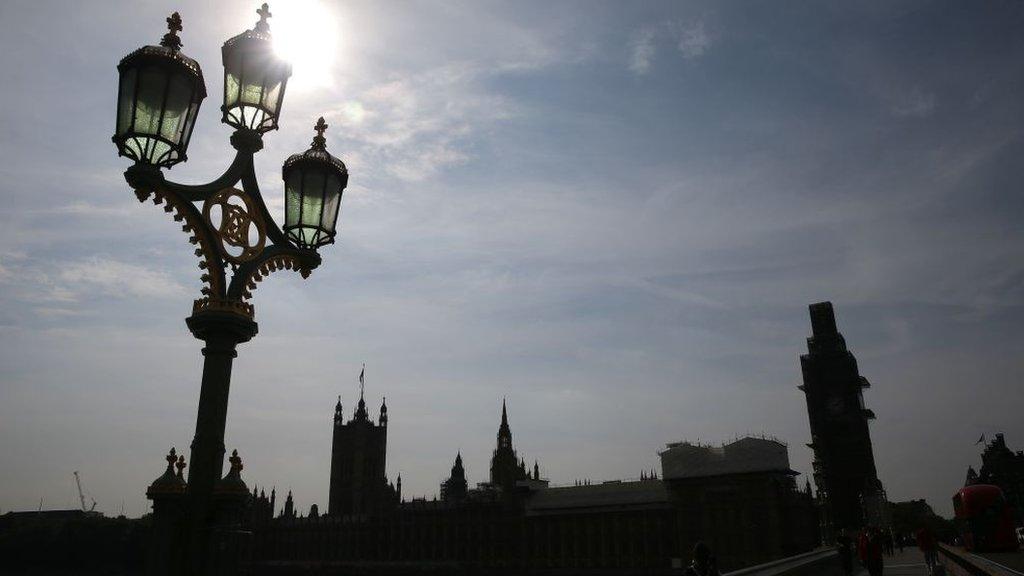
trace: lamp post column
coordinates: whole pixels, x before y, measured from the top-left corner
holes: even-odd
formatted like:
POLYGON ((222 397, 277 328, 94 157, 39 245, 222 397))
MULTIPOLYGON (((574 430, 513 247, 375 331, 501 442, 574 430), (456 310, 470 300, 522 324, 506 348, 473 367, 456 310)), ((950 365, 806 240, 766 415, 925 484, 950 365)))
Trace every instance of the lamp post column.
POLYGON ((195 574, 201 572, 208 533, 215 512, 212 508, 213 488, 221 476, 225 452, 224 439, 232 363, 237 354, 236 345, 249 341, 257 332, 259 326, 251 319, 234 311, 206 310, 195 313, 185 321, 196 338, 204 341, 204 364, 195 434, 191 447, 191 457, 188 486, 191 531, 190 562, 195 574))

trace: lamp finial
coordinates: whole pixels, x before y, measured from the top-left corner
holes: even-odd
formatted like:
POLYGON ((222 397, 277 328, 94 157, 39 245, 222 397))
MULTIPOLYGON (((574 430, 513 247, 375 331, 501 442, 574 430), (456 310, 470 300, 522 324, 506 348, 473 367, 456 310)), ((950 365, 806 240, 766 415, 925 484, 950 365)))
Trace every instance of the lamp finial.
POLYGON ((269 24, 266 20, 272 16, 267 3, 263 3, 261 7, 256 11, 260 18, 255 27, 256 31, 264 34, 269 33, 269 24))
POLYGON ((324 133, 328 127, 322 115, 318 120, 314 128, 318 135, 313 139, 312 147, 320 149, 325 149, 326 144, 326 140, 324 136, 324 133))
POLYGON ((169 48, 173 51, 179 51, 182 45, 180 38, 176 34, 182 30, 182 21, 178 12, 174 12, 171 16, 166 19, 168 31, 161 40, 160 45, 169 48))

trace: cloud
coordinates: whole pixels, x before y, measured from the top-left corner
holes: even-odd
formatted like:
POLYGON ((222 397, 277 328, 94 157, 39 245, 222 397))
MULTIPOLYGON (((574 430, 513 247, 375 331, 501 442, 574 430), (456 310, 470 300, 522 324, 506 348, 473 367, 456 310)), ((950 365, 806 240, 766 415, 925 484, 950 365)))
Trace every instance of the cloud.
POLYGON ((937 99, 935 94, 925 91, 918 87, 907 90, 898 92, 890 98, 890 111, 894 116, 902 118, 922 118, 930 116, 935 110, 937 103, 937 99))
POLYGON ((468 63, 456 63, 396 79, 391 79, 372 85, 355 100, 348 101, 328 113, 354 143, 347 147, 359 150, 360 160, 371 165, 361 167, 366 172, 385 172, 403 181, 416 182, 431 178, 444 169, 464 163, 472 157, 470 150, 479 134, 494 123, 511 118, 515 113, 506 98, 486 90, 479 85, 491 73, 487 68, 468 63))
POLYGON ((705 25, 703 20, 697 20, 689 23, 677 22, 671 26, 677 38, 677 45, 678 51, 682 54, 685 59, 694 59, 703 55, 712 46, 712 39, 705 29, 705 25))
POLYGON ((74 201, 56 209, 59 212, 76 216, 95 217, 125 217, 130 216, 134 213, 129 207, 123 203, 115 206, 103 206, 81 201, 74 201))
POLYGON ((144 298, 155 298, 179 296, 185 292, 184 287, 165 272, 102 257, 92 257, 86 261, 73 263, 63 268, 57 276, 62 288, 71 293, 98 292, 108 296, 128 296, 144 298))
POLYGON ((70 313, 73 305, 98 296, 125 298, 177 298, 186 292, 185 287, 166 272, 105 257, 95 256, 72 262, 45 262, 30 258, 20 258, 5 255, 6 262, 0 263, 0 284, 7 288, 5 296, 16 302, 41 305, 33 308, 42 315, 51 316, 70 313))
POLYGON ((686 21, 679 20, 666 22, 658 26, 647 26, 635 32, 629 44, 630 49, 628 69, 636 75, 645 75, 650 71, 657 49, 657 43, 671 41, 685 60, 693 60, 701 57, 710 49, 713 43, 712 36, 707 32, 704 20, 700 19, 686 21))
POLYGON ((630 44, 631 50, 628 66, 630 71, 636 74, 643 75, 649 71, 655 52, 655 47, 654 43, 656 34, 654 28, 646 28, 636 33, 630 44))

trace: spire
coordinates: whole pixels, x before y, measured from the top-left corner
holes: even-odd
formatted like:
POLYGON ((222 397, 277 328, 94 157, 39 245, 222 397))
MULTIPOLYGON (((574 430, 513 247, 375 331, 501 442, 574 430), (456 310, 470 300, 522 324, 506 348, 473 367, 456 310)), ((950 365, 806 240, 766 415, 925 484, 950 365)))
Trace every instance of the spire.
POLYGON ((283 517, 295 517, 294 508, 294 504, 292 495, 292 491, 289 489, 282 514, 283 517))
POLYGON ((354 418, 356 420, 368 420, 368 415, 366 409, 364 397, 364 386, 365 364, 364 364, 359 376, 360 390, 360 396, 354 418))
POLYGON ((379 421, 379 426, 387 426, 388 419, 386 401, 386 397, 382 397, 382 402, 380 410, 379 421))
POLYGON ((535 460, 533 471, 534 480, 538 480, 540 479, 539 474, 539 466, 537 460, 535 460))
POLYGON ((465 478, 465 472, 461 455, 461 450, 457 455, 452 468, 450 477, 453 479, 457 479, 461 480, 465 478))
POLYGON ((335 408, 334 421, 335 425, 341 425, 343 422, 343 412, 341 400, 341 396, 338 394, 338 399, 335 408))
POLYGON ((511 433, 508 421, 506 403, 503 397, 502 410, 502 415, 501 422, 497 436, 498 438, 498 448, 506 447, 510 449, 512 445, 511 433))

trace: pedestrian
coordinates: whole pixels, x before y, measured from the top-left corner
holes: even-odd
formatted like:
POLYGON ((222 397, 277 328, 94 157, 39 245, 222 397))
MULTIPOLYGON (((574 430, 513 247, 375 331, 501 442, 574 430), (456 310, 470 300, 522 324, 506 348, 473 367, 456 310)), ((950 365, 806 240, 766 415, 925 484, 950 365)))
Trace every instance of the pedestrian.
POLYGON ((866 553, 867 549, 868 533, 866 528, 859 530, 857 535, 856 546, 857 557, 862 566, 866 566, 866 553))
POLYGON ((703 542, 699 541, 694 547, 693 552, 693 558, 691 564, 684 572, 685 576, 722 576, 717 567, 717 563, 709 546, 703 542))
POLYGON ((865 531, 866 535, 865 541, 864 566, 867 570, 870 576, 882 576, 884 564, 883 559, 883 537, 880 530, 876 528, 869 528, 865 531))
POLYGON ((933 533, 926 527, 921 527, 916 534, 917 545, 924 555, 925 559, 925 563, 931 572, 937 563, 937 542, 933 533))
POLYGON ((853 552, 851 539, 847 534, 845 530, 841 530, 836 541, 836 546, 844 576, 852 576, 853 572, 853 552))

